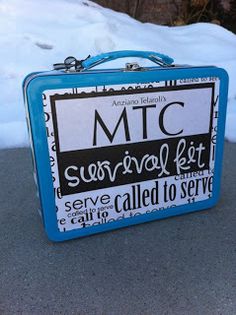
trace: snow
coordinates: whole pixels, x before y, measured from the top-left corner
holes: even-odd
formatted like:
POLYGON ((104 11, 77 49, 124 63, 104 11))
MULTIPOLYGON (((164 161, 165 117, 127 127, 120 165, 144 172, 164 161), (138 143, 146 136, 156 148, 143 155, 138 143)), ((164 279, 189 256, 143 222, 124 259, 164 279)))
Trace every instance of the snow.
MULTIPOLYGON (((0 0, 0 60, 1 64, 0 79, 1 92, 0 99, 0 148, 25 146, 29 145, 25 119, 25 110, 23 104, 21 85, 24 77, 31 72, 49 70, 54 62, 62 62, 67 56, 71 55, 83 60, 88 54, 95 55, 102 52, 127 49, 140 50, 151 50, 166 54, 174 58, 177 64, 208 65, 215 65, 226 69, 230 78, 228 108, 227 112, 226 139, 236 142, 236 35, 217 25, 205 23, 194 24, 187 26, 173 27, 161 26, 148 23, 142 23, 133 19, 127 15, 104 8, 92 2, 84 0, 56 0, 52 1, 46 0, 35 1, 31 0, 0 0)), ((124 65, 124 60, 117 60, 111 65, 118 67, 124 65)))

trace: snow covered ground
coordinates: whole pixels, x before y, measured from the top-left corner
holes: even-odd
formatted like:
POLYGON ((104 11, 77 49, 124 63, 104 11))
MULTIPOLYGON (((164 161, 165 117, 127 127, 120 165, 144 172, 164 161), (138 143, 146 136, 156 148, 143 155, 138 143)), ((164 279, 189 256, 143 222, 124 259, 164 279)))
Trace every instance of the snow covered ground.
MULTIPOLYGON (((169 55, 174 58, 177 64, 214 65, 225 68, 228 72, 230 79, 226 134, 228 140, 236 142, 236 35, 217 25, 202 23, 178 27, 172 27, 160 26, 148 23, 141 23, 131 18, 127 15, 103 8, 91 2, 84 0, 56 0, 52 1, 46 0, 35 1, 31 0, 0 0, 0 84, 1 88, 0 101, 0 148, 10 147, 27 146, 28 141, 21 87, 22 79, 30 72, 50 69, 53 63, 62 62, 68 55, 73 55, 80 59, 85 57, 89 54, 93 55, 103 52, 126 49, 145 50, 157 51, 169 55)), ((124 61, 114 61, 115 66, 124 65, 124 61)))

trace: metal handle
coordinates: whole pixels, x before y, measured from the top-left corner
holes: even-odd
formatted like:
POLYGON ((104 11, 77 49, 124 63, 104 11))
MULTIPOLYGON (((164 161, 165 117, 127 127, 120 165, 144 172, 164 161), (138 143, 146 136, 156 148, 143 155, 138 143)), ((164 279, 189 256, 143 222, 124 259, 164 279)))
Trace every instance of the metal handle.
POLYGON ((160 53, 149 51, 142 51, 126 50, 121 51, 117 51, 105 53, 92 57, 88 56, 85 60, 78 60, 74 57, 71 56, 66 58, 63 63, 58 63, 53 65, 55 70, 60 70, 64 69, 69 70, 74 68, 74 71, 78 71, 87 70, 92 68, 103 63, 111 61, 120 58, 135 57, 148 59, 157 64, 161 66, 166 67, 171 66, 174 61, 171 57, 160 53))
POLYGON ((82 60, 82 65, 83 69, 90 69, 96 66, 106 62, 121 58, 134 57, 136 57, 148 59, 157 64, 163 66, 170 66, 174 61, 172 58, 166 55, 155 52, 149 51, 138 51, 128 50, 125 50, 121 51, 117 51, 105 53, 92 57, 89 58, 83 61, 82 60))

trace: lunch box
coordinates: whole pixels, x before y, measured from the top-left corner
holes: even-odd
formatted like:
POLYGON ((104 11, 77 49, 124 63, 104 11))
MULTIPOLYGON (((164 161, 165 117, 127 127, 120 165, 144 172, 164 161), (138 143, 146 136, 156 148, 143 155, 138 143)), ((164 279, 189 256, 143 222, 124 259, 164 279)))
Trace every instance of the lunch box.
POLYGON ((30 73, 24 80, 23 87, 26 110, 26 116, 30 139, 34 168, 34 174, 40 202, 40 212, 45 230, 50 240, 61 241, 182 214, 209 208, 215 205, 219 199, 223 152, 228 84, 228 76, 225 70, 214 66, 177 65, 173 59, 160 53, 147 51, 115 51, 80 60, 73 57, 66 58, 64 62, 55 65, 52 71, 30 73), (102 64, 120 58, 124 58, 122 67, 118 68, 101 69, 102 64))

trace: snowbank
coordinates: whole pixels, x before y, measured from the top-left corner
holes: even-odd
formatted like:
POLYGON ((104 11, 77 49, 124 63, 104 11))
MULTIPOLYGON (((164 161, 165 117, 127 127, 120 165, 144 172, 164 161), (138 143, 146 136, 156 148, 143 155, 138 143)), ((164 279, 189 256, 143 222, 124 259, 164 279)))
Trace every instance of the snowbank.
MULTIPOLYGON (((56 0, 52 1, 44 0, 37 1, 29 0, 1 0, 0 5, 0 57, 1 62, 0 81, 1 90, 0 101, 0 147, 28 146, 28 139, 25 121, 25 117, 21 88, 21 83, 26 74, 39 70, 49 70, 53 63, 62 61, 69 55, 73 55, 79 58, 84 58, 89 54, 94 55, 98 53, 115 50, 129 49, 158 51, 169 55, 174 58, 177 63, 200 65, 215 65, 225 68, 228 72, 230 77, 229 100, 227 119, 226 138, 231 141, 236 141, 236 35, 219 26, 205 23, 194 24, 189 26, 173 27, 160 26, 147 23, 141 23, 131 18, 127 15, 103 8, 89 1, 75 0, 56 0)), ((124 61, 114 61, 115 66, 123 65, 124 61)))

